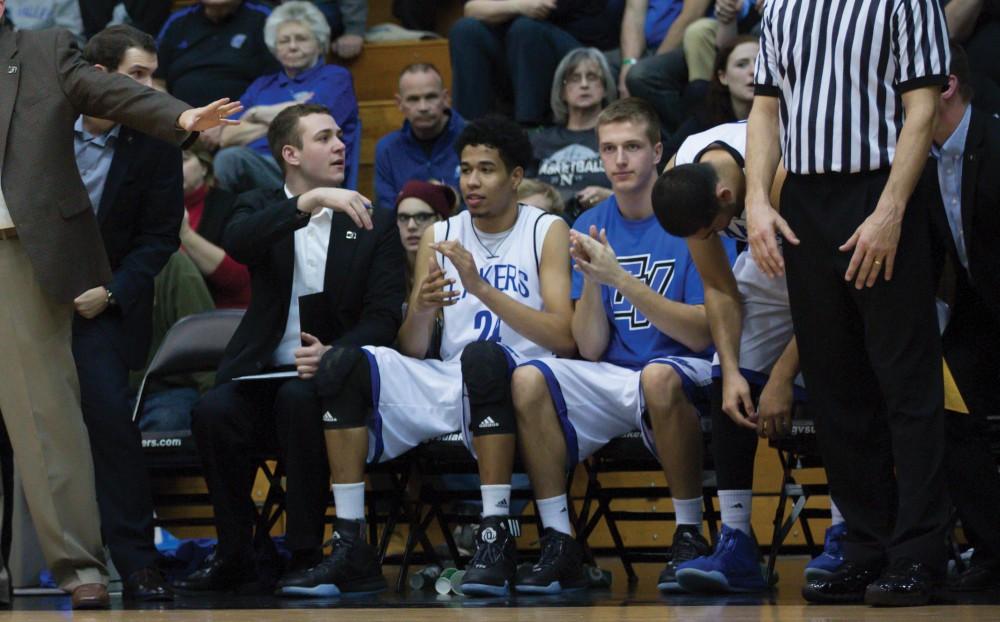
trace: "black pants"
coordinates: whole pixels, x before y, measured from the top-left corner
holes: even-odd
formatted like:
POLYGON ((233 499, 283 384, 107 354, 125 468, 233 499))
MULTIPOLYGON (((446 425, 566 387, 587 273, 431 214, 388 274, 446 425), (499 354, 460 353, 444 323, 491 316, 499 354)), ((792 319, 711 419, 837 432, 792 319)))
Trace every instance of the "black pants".
POLYGON ((1000 560, 1000 474, 990 448, 987 417, 998 414, 1000 393, 1000 321, 961 275, 958 281, 951 319, 943 337, 944 354, 970 414, 947 412, 947 462, 949 491, 967 538, 976 549, 976 560, 1000 560))
POLYGON ((101 533, 115 566, 124 578, 140 569, 153 566, 158 558, 154 543, 152 497, 139 428, 131 420, 128 380, 129 369, 122 355, 114 345, 116 333, 123 330, 120 318, 115 309, 110 309, 91 321, 75 315, 73 327, 73 349, 80 385, 82 413, 87 428, 93 459, 96 490, 101 522, 101 533))
POLYGON ((313 382, 296 379, 282 381, 230 382, 219 385, 204 395, 192 411, 192 425, 213 505, 219 542, 218 550, 221 557, 247 559, 252 555, 255 512, 251 494, 261 452, 277 447, 286 468, 286 540, 288 548, 294 552, 318 551, 322 543, 325 510, 329 501, 329 473, 323 434, 320 402, 313 382))
POLYGON ((934 572, 944 572, 945 556, 944 533, 948 519, 948 502, 945 497, 943 390, 940 342, 936 320, 931 265, 928 205, 935 197, 920 185, 905 213, 892 281, 879 280, 874 287, 857 290, 843 279, 852 254, 837 250, 875 208, 888 176, 888 170, 863 174, 789 175, 782 193, 782 213, 800 240, 800 245, 784 244, 790 304, 806 387, 831 490, 849 526, 844 548, 846 558, 863 563, 909 558, 927 563, 934 572))
POLYGON ((88 39, 105 27, 112 18, 114 8, 119 2, 123 3, 132 21, 137 28, 154 36, 158 35, 163 25, 170 14, 173 4, 171 0, 81 0, 79 3, 84 27, 85 35, 88 39))

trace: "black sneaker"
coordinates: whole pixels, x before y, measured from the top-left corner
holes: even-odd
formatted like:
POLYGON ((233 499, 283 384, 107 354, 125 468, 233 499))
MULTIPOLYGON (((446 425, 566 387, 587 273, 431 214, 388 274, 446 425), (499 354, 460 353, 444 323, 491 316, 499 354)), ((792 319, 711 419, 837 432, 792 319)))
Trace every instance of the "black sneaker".
POLYGON ((186 577, 175 580, 171 586, 179 592, 198 593, 232 592, 243 593, 251 593, 258 582, 255 560, 247 557, 237 558, 224 558, 217 555, 217 551, 213 551, 204 561, 200 567, 186 577))
POLYGON ((335 524, 333 552, 311 568, 286 574, 277 584, 276 594, 283 596, 335 597, 344 594, 362 594, 383 591, 387 586, 375 549, 364 541, 364 521, 337 519, 335 524))
POLYGON ((901 558, 893 561, 876 580, 867 586, 864 597, 865 604, 872 606, 921 606, 929 604, 936 585, 935 577, 928 565, 911 559, 901 558))
POLYGON ((711 554, 711 547, 696 525, 678 525, 675 531, 671 547, 671 558, 659 576, 657 587, 660 591, 681 591, 676 576, 677 565, 711 554))
POLYGON ((861 564, 847 559, 839 569, 827 577, 810 581, 802 588, 802 595, 805 600, 811 603, 826 604, 839 604, 862 603, 865 599, 865 592, 869 585, 880 577, 881 566, 877 564, 861 564))
POLYGON ((533 565, 519 569, 515 582, 516 590, 523 593, 556 594, 566 590, 585 589, 588 585, 588 581, 584 573, 582 549, 573 537, 546 527, 540 540, 541 548, 539 561, 533 565))
POLYGON ((467 565, 461 584, 462 593, 466 595, 481 596, 500 596, 508 594, 515 575, 517 565, 516 538, 518 534, 517 523, 505 517, 489 516, 482 519, 476 534, 474 555, 467 565))

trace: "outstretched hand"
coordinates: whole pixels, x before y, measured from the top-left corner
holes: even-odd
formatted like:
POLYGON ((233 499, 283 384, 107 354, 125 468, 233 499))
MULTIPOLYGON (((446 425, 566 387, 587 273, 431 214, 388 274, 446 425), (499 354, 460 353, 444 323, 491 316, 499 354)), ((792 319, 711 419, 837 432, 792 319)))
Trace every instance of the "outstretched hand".
POLYGON ((224 125, 238 125, 240 121, 227 118, 242 111, 243 107, 239 101, 231 102, 229 98, 224 98, 199 108, 192 108, 183 112, 178 119, 177 124, 181 129, 190 132, 200 132, 224 125))

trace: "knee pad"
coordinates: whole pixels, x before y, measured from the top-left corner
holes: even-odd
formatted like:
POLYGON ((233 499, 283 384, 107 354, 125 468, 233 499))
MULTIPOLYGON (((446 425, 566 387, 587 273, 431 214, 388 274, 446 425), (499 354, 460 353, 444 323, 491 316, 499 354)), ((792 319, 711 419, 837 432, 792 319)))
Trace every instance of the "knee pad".
POLYGON ((516 426, 510 386, 511 366, 508 358, 502 347, 495 343, 482 341, 470 343, 464 350, 461 356, 461 366, 464 382, 468 393, 470 406, 471 432, 474 436, 493 434, 513 434, 516 430, 516 426))
POLYGON ((332 348, 321 358, 315 378, 317 391, 322 400, 324 428, 330 429, 353 428, 365 426, 368 410, 371 406, 371 385, 369 364, 366 356, 360 348, 351 346, 337 346, 332 348))

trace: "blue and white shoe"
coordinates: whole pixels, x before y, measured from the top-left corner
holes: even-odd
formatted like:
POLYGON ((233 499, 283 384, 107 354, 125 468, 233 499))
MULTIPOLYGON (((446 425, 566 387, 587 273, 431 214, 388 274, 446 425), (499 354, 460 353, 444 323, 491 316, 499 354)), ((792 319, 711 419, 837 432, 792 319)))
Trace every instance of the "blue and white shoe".
POLYGON ((710 554, 679 565, 676 571, 676 577, 679 587, 687 592, 698 593, 755 592, 767 590, 767 586, 758 562, 759 556, 757 546, 748 535, 739 530, 723 525, 715 550, 710 554))
POLYGON ((841 542, 847 531, 846 523, 840 523, 827 528, 825 533, 824 548, 823 552, 808 563, 804 572, 806 582, 826 579, 842 566, 844 559, 841 542))

